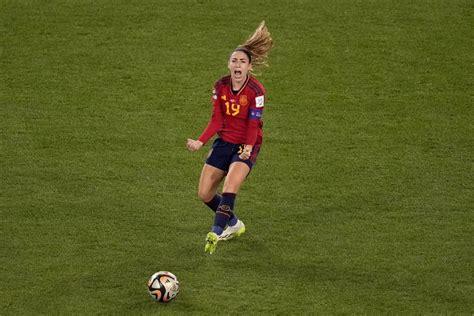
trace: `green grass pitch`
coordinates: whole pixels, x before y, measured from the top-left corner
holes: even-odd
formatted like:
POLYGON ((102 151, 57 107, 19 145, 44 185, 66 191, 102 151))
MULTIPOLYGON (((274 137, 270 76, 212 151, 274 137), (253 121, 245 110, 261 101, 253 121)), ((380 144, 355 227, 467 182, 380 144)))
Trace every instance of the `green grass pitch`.
POLYGON ((470 0, 356 1, 274 0, 213 1, 0 0, 0 213, 1 217, 0 258, 0 315, 43 314, 65 315, 70 314, 282 314, 472 314, 474 310, 474 174, 473 81, 474 4, 470 0), (239 239, 220 243, 214 256, 204 254, 204 238, 212 223, 212 213, 198 200, 196 192, 199 175, 208 147, 194 154, 185 150, 186 137, 197 137, 208 122, 211 109, 210 95, 213 82, 227 73, 226 64, 230 52, 253 32, 261 20, 266 21, 275 43, 267 69, 258 77, 269 92, 265 112, 265 137, 259 161, 238 196, 236 210, 247 226, 247 233, 239 239), (181 293, 169 304, 154 303, 146 293, 145 280, 159 269, 174 272, 181 282, 181 293))

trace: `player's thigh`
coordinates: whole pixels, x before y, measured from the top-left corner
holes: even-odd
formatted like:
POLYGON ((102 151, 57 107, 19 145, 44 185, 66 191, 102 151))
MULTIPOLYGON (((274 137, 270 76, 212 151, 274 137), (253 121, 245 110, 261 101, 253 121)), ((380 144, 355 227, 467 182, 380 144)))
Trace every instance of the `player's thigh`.
POLYGON ((200 178, 198 191, 198 195, 202 200, 206 202, 212 199, 212 198, 216 192, 218 186, 221 181, 225 175, 225 172, 222 170, 207 164, 204 164, 201 174, 200 178))
POLYGON ((250 171, 250 167, 245 163, 240 161, 236 161, 231 164, 223 186, 223 192, 238 193, 240 187, 245 180, 250 171))

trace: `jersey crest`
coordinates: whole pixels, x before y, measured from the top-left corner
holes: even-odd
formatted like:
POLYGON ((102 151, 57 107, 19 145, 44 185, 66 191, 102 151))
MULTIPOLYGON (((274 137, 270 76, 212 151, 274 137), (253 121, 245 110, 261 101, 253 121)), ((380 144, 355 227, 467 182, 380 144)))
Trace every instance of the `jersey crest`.
POLYGON ((247 106, 248 104, 248 102, 247 95, 240 95, 239 102, 241 106, 247 106))

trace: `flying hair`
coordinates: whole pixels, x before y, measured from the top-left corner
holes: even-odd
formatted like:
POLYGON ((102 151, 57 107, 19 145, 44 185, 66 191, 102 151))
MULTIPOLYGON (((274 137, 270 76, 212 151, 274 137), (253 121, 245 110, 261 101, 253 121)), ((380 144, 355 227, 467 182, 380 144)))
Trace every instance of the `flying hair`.
POLYGON ((262 21, 255 31, 245 42, 245 43, 237 47, 234 51, 242 51, 248 55, 250 61, 254 67, 268 66, 267 60, 268 58, 268 54, 273 45, 272 37, 265 24, 265 21, 262 21))

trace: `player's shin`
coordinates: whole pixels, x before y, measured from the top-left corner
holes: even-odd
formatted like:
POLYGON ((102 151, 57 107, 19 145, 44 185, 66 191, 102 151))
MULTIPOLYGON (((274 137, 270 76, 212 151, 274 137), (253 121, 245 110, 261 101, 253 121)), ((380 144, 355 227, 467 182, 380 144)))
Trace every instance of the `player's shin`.
POLYGON ((220 195, 216 194, 210 201, 204 203, 214 212, 216 212, 221 201, 221 197, 222 198, 220 195))
POLYGON ((236 216, 233 214, 233 210, 235 202, 236 194, 234 193, 223 193, 222 196, 221 201, 217 209, 214 220, 214 224, 212 228, 212 232, 216 233, 217 235, 221 235, 224 230, 226 225, 228 224, 230 220, 236 222, 237 220, 236 216))

